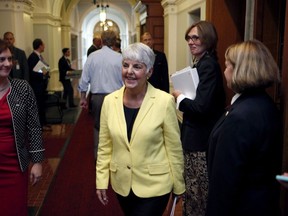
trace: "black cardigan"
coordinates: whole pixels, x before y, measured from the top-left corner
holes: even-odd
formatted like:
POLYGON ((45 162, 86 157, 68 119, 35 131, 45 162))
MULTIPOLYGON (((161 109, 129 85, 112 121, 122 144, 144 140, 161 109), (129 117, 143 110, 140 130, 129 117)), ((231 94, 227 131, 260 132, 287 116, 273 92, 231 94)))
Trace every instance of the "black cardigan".
POLYGON ((8 104, 12 115, 12 120, 17 152, 19 162, 21 170, 24 172, 27 168, 29 166, 30 160, 34 163, 40 162, 44 160, 44 151, 42 139, 42 131, 39 119, 36 101, 33 91, 27 81, 18 79, 10 79, 11 85, 11 90, 7 97, 8 104))

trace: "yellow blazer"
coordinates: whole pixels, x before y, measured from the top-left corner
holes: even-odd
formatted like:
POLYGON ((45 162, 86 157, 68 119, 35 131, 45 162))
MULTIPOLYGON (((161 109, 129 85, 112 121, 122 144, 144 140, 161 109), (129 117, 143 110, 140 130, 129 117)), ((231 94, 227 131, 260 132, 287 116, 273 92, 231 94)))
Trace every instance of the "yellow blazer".
POLYGON ((120 89, 106 96, 102 108, 101 115, 99 141, 98 153, 96 169, 96 189, 108 189, 109 177, 114 191, 123 196, 127 196, 131 189, 139 197, 151 197, 163 195, 172 192, 176 194, 182 194, 185 190, 183 175, 183 154, 179 132, 179 126, 177 118, 174 99, 171 95, 157 89, 148 83, 148 88, 144 99, 134 123, 130 141, 128 142, 126 124, 123 105, 123 100, 124 86, 120 89))

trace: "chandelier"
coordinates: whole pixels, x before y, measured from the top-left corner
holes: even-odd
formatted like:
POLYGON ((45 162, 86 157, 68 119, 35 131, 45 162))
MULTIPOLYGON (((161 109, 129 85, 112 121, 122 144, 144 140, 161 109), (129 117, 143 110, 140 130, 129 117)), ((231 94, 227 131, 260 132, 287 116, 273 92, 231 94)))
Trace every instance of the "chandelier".
POLYGON ((109 9, 109 5, 106 1, 106 5, 103 0, 98 0, 100 1, 94 0, 93 0, 93 4, 97 6, 96 7, 100 9, 99 16, 101 22, 105 22, 106 20, 106 13, 107 15, 106 11, 108 7, 109 9))
POLYGON ((111 27, 113 26, 113 22, 110 20, 106 20, 102 22, 101 21, 100 26, 104 29, 102 30, 106 31, 110 28, 108 27, 111 27))

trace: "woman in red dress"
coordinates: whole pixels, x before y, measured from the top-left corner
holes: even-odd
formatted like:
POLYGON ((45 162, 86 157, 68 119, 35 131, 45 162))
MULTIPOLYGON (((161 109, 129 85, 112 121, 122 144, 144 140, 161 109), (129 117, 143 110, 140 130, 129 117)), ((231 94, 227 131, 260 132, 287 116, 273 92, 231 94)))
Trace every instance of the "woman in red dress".
POLYGON ((41 163, 44 158, 44 150, 43 148, 41 126, 39 120, 37 107, 35 97, 32 89, 26 81, 17 79, 14 80, 9 78, 9 74, 13 65, 13 61, 12 54, 6 43, 0 39, 0 209, 1 215, 12 216, 21 216, 27 215, 27 211, 28 177, 32 184, 36 184, 40 179, 42 174, 42 167, 41 163), (33 163, 29 177, 28 173, 29 162, 33 163))

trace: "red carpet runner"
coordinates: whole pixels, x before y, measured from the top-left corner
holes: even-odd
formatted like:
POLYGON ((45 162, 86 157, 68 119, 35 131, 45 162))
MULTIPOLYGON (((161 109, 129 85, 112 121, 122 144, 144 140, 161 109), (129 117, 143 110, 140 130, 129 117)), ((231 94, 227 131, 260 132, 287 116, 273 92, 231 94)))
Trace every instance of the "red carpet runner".
POLYGON ((50 186, 40 212, 41 216, 95 216, 124 216, 114 194, 110 188, 108 195, 110 203, 105 207, 99 202, 96 196, 95 181, 95 167, 93 147, 93 121, 91 115, 86 111, 82 111, 72 134, 70 141, 64 154, 54 178, 50 186))

